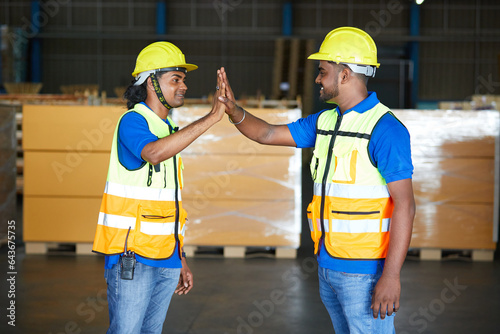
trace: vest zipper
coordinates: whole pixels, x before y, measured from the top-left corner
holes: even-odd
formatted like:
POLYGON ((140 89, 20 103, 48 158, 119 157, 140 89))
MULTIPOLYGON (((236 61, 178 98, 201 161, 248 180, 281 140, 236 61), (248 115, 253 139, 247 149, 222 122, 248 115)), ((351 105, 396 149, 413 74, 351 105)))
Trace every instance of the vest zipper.
MULTIPOLYGON (((175 216, 175 225, 174 223, 175 232, 174 236, 175 238, 176 244, 178 248, 178 254, 180 259, 182 260, 182 253, 180 247, 179 233, 180 208, 178 195, 179 191, 179 181, 177 177, 177 154, 172 157, 173 161, 173 173, 175 185, 175 205, 176 209, 175 216)), ((168 124, 169 130, 170 135, 175 132, 177 128, 173 129, 169 122, 168 124)), ((166 169, 165 171, 165 185, 166 183, 166 169)))
POLYGON ((379 211, 368 211, 364 212, 356 211, 337 211, 333 210, 330 212, 338 214, 353 215, 363 215, 378 214, 381 212, 379 211))
POLYGON ((170 218, 174 216, 174 215, 165 216, 157 215, 142 215, 143 218, 150 219, 161 219, 170 218))
POLYGON ((319 160, 316 156, 315 158, 316 162, 315 161, 315 166, 314 171, 312 177, 314 182, 316 180, 318 165, 319 167, 319 160))
MULTIPOLYGON (((334 131, 330 139, 326 164, 325 169, 323 176, 322 183, 321 203, 320 210, 320 221, 322 230, 322 234, 321 239, 324 240, 325 236, 324 220, 324 216, 326 185, 327 180, 333 153, 333 147, 335 142, 336 136, 339 130, 343 115, 344 114, 340 114, 340 116, 338 116, 334 131)), ((318 253, 320 249, 318 246, 318 253)))
POLYGON ((180 208, 179 203, 178 194, 179 188, 178 181, 176 173, 177 169, 176 154, 173 158, 174 171, 175 189, 175 205, 176 209, 175 218, 175 238, 177 245, 179 249, 178 253, 179 257, 182 261, 180 246, 180 242, 178 233, 179 225, 180 208))

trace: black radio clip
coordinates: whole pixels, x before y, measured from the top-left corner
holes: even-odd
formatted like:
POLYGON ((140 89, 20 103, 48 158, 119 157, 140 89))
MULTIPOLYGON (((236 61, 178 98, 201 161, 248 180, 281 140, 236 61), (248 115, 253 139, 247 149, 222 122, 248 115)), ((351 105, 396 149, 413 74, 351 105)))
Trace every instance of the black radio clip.
POLYGON ((127 243, 128 237, 130 230, 130 226, 126 237, 125 243, 124 252, 120 259, 121 263, 121 279, 128 280, 133 280, 135 266, 136 262, 135 253, 132 251, 128 251, 127 248, 127 243))

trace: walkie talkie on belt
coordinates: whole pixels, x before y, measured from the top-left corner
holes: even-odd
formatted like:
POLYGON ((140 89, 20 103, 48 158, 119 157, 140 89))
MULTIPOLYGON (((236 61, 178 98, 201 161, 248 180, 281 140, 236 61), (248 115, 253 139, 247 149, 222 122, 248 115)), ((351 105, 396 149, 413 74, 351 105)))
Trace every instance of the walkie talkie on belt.
POLYGON ((121 279, 128 280, 133 280, 135 265, 136 264, 135 253, 132 251, 128 251, 127 248, 127 242, 130 230, 130 226, 126 237, 125 243, 124 252, 120 259, 121 263, 121 279))

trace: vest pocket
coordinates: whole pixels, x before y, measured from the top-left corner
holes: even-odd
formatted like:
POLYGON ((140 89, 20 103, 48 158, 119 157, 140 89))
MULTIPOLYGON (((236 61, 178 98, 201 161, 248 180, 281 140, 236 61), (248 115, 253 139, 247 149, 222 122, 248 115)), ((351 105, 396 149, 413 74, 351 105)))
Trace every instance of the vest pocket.
POLYGON ((380 211, 342 211, 332 210, 331 213, 336 214, 340 214, 356 216, 363 216, 367 215, 380 214, 380 211))
MULTIPOLYGON (((319 210, 319 203, 317 202, 312 202, 308 205, 307 212, 307 216, 312 239, 315 243, 315 248, 317 248, 317 243, 321 237, 322 235, 322 231, 319 210)), ((324 223, 327 223, 327 219, 326 222, 324 223)))
POLYGON ((328 217, 330 221, 330 232, 353 233, 378 233, 383 232, 383 218, 382 207, 379 202, 380 201, 367 199, 363 200, 357 199, 337 199, 337 200, 329 203, 328 210, 328 217))
POLYGON ((344 155, 336 155, 334 149, 334 169, 332 178, 332 182, 344 184, 354 184, 356 181, 358 150, 356 149, 344 155))
POLYGON ((165 219, 170 218, 175 216, 173 215, 167 216, 155 215, 142 215, 143 218, 148 219, 165 219))
POLYGON ((156 209, 140 208, 140 214, 139 219, 140 223, 139 232, 150 235, 170 235, 175 233, 174 224, 175 226, 175 219, 176 209, 156 209))
POLYGON ((167 258, 171 256, 175 247, 175 219, 176 209, 167 209, 140 207, 136 225, 136 230, 133 239, 136 252, 142 255, 152 258, 167 258))
MULTIPOLYGON (((320 163, 324 163, 324 161, 327 157, 327 152, 322 152, 321 150, 315 149, 313 152, 313 154, 310 165, 310 170, 313 182, 316 181, 317 177, 319 171, 318 170, 320 167, 320 163)), ((320 168, 324 169, 324 165, 320 168)))
POLYGON ((358 201, 351 199, 346 199, 335 203, 330 203, 328 212, 330 228, 330 233, 327 233, 327 249, 334 257, 367 259, 374 258, 381 258, 382 240, 387 229, 385 226, 388 219, 383 219, 382 207, 377 203, 369 200, 363 201, 358 201))

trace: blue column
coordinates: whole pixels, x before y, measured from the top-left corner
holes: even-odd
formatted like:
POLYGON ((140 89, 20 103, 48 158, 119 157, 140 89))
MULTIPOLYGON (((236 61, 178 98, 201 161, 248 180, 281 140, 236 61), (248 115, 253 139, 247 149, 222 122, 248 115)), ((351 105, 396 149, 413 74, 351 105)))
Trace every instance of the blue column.
POLYGON ((293 17, 292 16, 292 4, 291 2, 287 2, 283 4, 282 15, 282 35, 285 36, 291 36, 292 34, 293 17))
MULTIPOLYGON (((416 107, 418 101, 419 83, 419 40, 412 40, 409 44, 409 57, 413 64, 413 81, 411 89, 411 103, 412 107, 416 107)), ((410 7, 410 37, 420 37, 420 5, 418 5, 412 0, 410 7)))
MULTIPOLYGON (((42 65, 41 44, 41 39, 36 36, 30 40, 30 44, 31 49, 30 53, 31 69, 31 82, 42 82, 42 65)), ((40 23, 42 15, 40 7, 40 4, 38 0, 31 0, 31 22, 34 33, 38 34, 40 31, 40 23)))
POLYGON ((164 1, 158 1, 156 5, 156 34, 161 35, 163 35, 167 33, 167 13, 166 2, 164 1))

